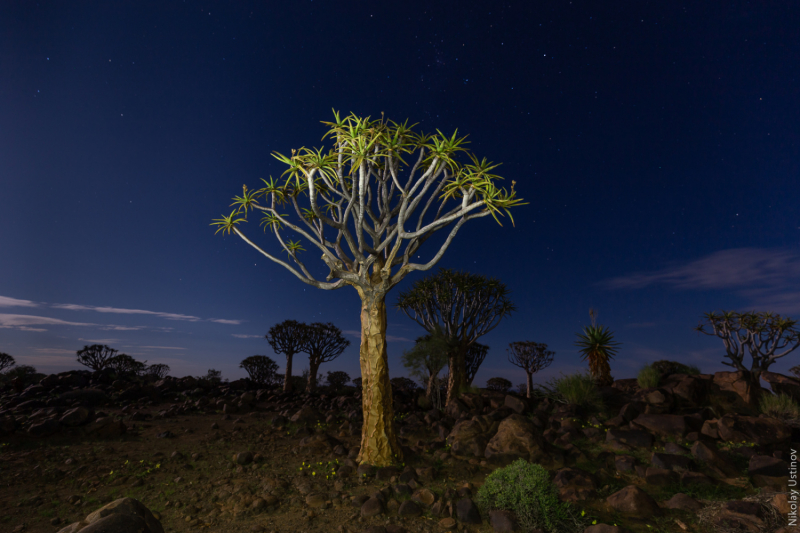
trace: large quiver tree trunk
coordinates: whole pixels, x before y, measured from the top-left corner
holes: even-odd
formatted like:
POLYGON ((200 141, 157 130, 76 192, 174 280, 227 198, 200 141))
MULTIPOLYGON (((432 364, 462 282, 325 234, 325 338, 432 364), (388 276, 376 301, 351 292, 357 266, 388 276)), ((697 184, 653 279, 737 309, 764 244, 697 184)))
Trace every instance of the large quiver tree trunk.
POLYGON ((402 461, 402 454, 395 435, 393 423, 394 415, 392 401, 392 392, 389 376, 386 337, 387 322, 385 300, 385 295, 382 291, 368 292, 358 288, 361 299, 361 333, 360 360, 362 383, 362 394, 363 422, 361 448, 357 460, 359 464, 369 464, 377 466, 387 466, 402 461))

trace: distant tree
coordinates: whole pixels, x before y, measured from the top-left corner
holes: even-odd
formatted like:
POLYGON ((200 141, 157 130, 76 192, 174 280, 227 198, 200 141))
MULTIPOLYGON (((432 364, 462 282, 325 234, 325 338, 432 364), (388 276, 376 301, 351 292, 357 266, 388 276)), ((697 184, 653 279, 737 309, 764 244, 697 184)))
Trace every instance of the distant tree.
POLYGON ((526 393, 529 398, 530 396, 531 395, 526 392, 530 390, 527 384, 525 383, 519 383, 517 387, 518 393, 521 395, 526 395, 526 393))
POLYGON ((98 371, 102 370, 108 366, 112 358, 116 356, 119 351, 104 345, 95 344, 90 346, 86 346, 81 350, 77 351, 77 361, 81 364, 88 367, 94 371, 98 371))
MULTIPOLYGON (((508 297, 508 288, 498 280, 464 272, 459 272, 442 268, 435 275, 416 281, 410 289, 400 294, 396 306, 430 333, 436 325, 440 325, 446 336, 453 341, 453 348, 448 355, 449 367, 449 380, 446 404, 456 398, 458 393, 467 386, 466 358, 471 346, 482 336, 494 329, 504 317, 508 316, 516 309, 508 297)), ((473 378, 482 359, 477 358, 471 370, 473 378)))
POLYGON ((480 366, 486 358, 489 348, 489 346, 474 342, 468 349, 465 356, 465 377, 467 385, 471 385, 478 371, 480 366))
POLYGON ((528 341, 518 341, 509 344, 508 353, 508 359, 510 363, 521 368, 526 372, 527 378, 527 397, 530 398, 532 390, 532 375, 547 367, 552 363, 555 352, 547 350, 547 344, 528 341))
POLYGON ((148 366, 145 370, 145 374, 147 375, 156 377, 158 379, 162 379, 167 376, 170 370, 169 366, 165 364, 154 364, 148 366))
POLYGON ((219 384, 222 380, 221 375, 221 371, 214 369, 208 369, 207 374, 199 378, 209 382, 213 384, 219 384))
POLYGON ((414 392, 418 388, 415 382, 409 378, 400 376, 400 377, 391 378, 390 382, 392 386, 393 391, 396 391, 409 394, 414 392))
POLYGON ((307 346, 309 330, 308 326, 295 320, 286 320, 272 327, 265 337, 276 354, 283 354, 286 358, 286 362, 284 384, 284 391, 288 392, 292 390, 292 370, 293 356, 298 353, 307 351, 307 346))
POLYGON ((267 385, 273 385, 277 380, 277 374, 278 366, 276 362, 269 357, 264 355, 253 355, 242 360, 239 367, 245 369, 251 380, 258 384, 267 385))
POLYGON ((25 385, 33 379, 31 378, 37 374, 37 370, 35 367, 28 365, 17 365, 7 370, 0 376, 3 382, 12 382, 14 379, 19 378, 21 386, 25 385))
POLYGON ((498 377, 494 377, 487 380, 486 388, 492 391, 501 392, 505 393, 512 387, 512 383, 508 380, 504 378, 498 377))
POLYGON ((414 125, 353 115, 342 118, 335 112, 335 122, 327 122, 331 148, 292 150, 291 155, 273 154, 287 166, 285 184, 270 179, 261 190, 243 189, 242 196, 233 200, 238 209, 214 221, 220 231, 233 232, 267 258, 287 269, 302 282, 327 291, 353 286, 361 301, 361 374, 364 380, 362 439, 357 463, 384 467, 402 460, 402 451, 395 435, 386 338, 386 295, 411 272, 429 270, 440 260, 464 223, 477 218, 510 214, 510 208, 521 204, 511 183, 510 191, 499 187, 500 177, 492 174, 497 165, 476 156, 466 149, 466 138, 413 131, 414 125), (250 209, 263 215, 262 225, 275 237, 277 252, 265 249, 246 237, 239 227, 250 209), (330 271, 324 281, 315 278, 302 256, 303 245, 312 247, 330 271), (448 233, 431 256, 420 263, 413 262, 432 235, 445 228, 448 233), (288 239, 296 234, 298 241, 288 239))
POLYGON ((354 378, 351 380, 353 384, 356 389, 362 389, 362 378, 360 377, 356 378, 354 378))
POLYGON ((788 317, 784 318, 777 314, 766 312, 752 312, 742 313, 731 311, 723 311, 718 313, 711 312, 704 315, 704 320, 695 329, 701 333, 722 338, 728 361, 721 361, 724 365, 732 367, 744 374, 749 381, 749 390, 746 395, 747 402, 755 407, 759 405, 761 394, 760 376, 776 361, 792 352, 800 346, 800 331, 795 327, 798 322, 788 317), (744 361, 745 353, 749 353, 751 360, 750 368, 746 367, 744 361))
POLYGON ((311 392, 315 390, 317 382, 317 374, 320 364, 332 361, 339 357, 350 344, 349 340, 343 337, 341 330, 331 323, 314 323, 308 326, 308 333, 305 352, 309 354, 309 378, 307 384, 307 391, 311 392))
POLYGON ((327 384, 332 390, 337 391, 341 389, 345 384, 349 382, 351 378, 346 372, 342 371, 327 371, 327 384))
POLYGON ((583 333, 578 334, 578 341, 574 344, 578 347, 584 361, 588 360, 590 372, 598 386, 610 386, 614 380, 611 375, 609 362, 617 352, 617 347, 621 343, 613 342, 613 335, 610 329, 596 323, 596 310, 590 309, 590 316, 592 325, 584 328, 583 333))
POLYGON ((132 357, 126 354, 120 354, 113 357, 107 362, 106 367, 112 369, 117 375, 140 375, 145 371, 147 361, 143 362, 139 362, 132 357))
POLYGON ((432 406, 441 403, 435 401, 438 390, 438 378, 441 371, 448 363, 448 356, 454 342, 445 336, 440 326, 436 323, 428 335, 417 338, 414 347, 404 352, 400 360, 405 368, 409 370, 410 375, 423 383, 426 389, 426 397, 432 406))
POLYGON ((13 367, 16 363, 14 357, 6 353, 0 352, 0 372, 2 372, 8 368, 13 367))

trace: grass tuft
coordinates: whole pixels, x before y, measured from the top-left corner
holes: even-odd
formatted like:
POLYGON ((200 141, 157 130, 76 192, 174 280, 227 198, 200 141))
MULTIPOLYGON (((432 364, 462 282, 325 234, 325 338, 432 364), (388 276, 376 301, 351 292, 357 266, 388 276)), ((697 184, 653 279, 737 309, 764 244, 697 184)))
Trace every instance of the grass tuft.
POLYGON ((661 379, 661 372, 652 365, 645 365, 639 372, 637 378, 637 382, 642 389, 658 387, 661 379))
POLYGON ((800 405, 793 399, 789 395, 782 393, 778 395, 772 395, 765 392, 760 400, 760 408, 762 413, 771 417, 788 420, 800 419, 800 405))

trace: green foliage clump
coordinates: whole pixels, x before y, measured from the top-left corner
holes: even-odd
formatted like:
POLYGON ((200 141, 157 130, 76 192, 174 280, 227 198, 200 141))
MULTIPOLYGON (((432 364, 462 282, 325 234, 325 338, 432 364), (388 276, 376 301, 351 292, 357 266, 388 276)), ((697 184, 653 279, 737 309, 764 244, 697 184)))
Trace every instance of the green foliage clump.
POLYGON ((504 378, 498 377, 494 377, 487 380, 486 388, 489 390, 506 393, 512 386, 512 383, 508 380, 504 378))
POLYGON ((548 381, 547 385, 540 387, 544 392, 544 395, 551 398, 568 404, 591 409, 601 410, 603 406, 602 399, 599 393, 595 379, 591 374, 583 373, 574 373, 576 374, 563 375, 553 380, 548 381))
POLYGON ((694 365, 687 365, 674 361, 664 360, 660 360, 651 364, 652 367, 659 372, 662 378, 675 374, 697 375, 700 374, 700 369, 694 365))
POLYGON ((789 420, 800 419, 800 405, 790 396, 786 394, 773 395, 764 393, 760 400, 760 406, 761 412, 771 417, 779 418, 789 420))
POLYGON ((645 365, 639 372, 637 378, 637 382, 642 389, 653 388, 658 387, 661 379, 661 372, 652 365, 645 365))
POLYGON ((484 484, 478 491, 477 503, 485 513, 494 510, 507 510, 515 513, 520 524, 525 531, 542 529, 550 533, 565 533, 584 530, 578 512, 568 503, 560 501, 556 488, 549 478, 548 471, 540 465, 520 459, 506 467, 496 470, 487 477, 484 484))

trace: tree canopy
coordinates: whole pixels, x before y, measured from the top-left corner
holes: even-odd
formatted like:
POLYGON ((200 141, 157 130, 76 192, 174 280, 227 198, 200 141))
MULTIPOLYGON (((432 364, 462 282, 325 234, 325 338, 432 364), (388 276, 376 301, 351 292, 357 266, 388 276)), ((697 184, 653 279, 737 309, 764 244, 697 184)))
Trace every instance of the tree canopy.
POLYGON ((307 340, 305 349, 309 356, 309 378, 307 384, 307 390, 310 392, 316 388, 317 376, 317 371, 322 363, 333 361, 342 354, 345 349, 350 345, 350 341, 342 336, 341 330, 331 323, 312 323, 308 328, 307 340))
POLYGON ((113 349, 105 345, 95 344, 90 346, 86 346, 81 350, 77 351, 77 361, 81 364, 88 367, 94 371, 98 371, 102 370, 108 366, 112 358, 116 356, 118 350, 113 349))
POLYGON ((286 363, 284 381, 284 390, 288 392, 292 389, 292 367, 294 354, 307 351, 307 346, 309 330, 306 324, 293 320, 286 320, 271 327, 265 337, 268 342, 276 354, 283 354, 286 358, 286 363))

